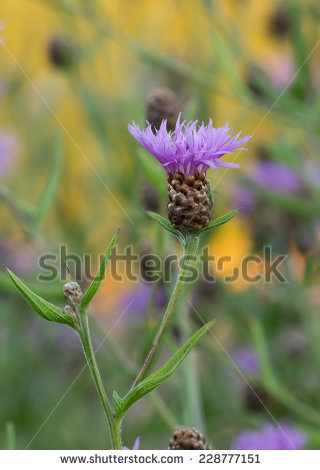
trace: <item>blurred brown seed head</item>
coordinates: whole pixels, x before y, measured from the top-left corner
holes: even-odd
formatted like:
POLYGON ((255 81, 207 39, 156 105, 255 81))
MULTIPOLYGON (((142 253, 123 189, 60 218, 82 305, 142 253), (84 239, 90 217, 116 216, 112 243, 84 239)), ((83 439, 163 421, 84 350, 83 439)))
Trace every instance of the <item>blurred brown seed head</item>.
POLYGON ((66 36, 60 35, 54 35, 49 41, 47 48, 47 52, 50 63, 54 66, 60 68, 66 68, 72 65, 74 62, 76 54, 75 51, 75 46, 72 40, 66 36))
POLYGON ((270 32, 275 36, 279 38, 281 38, 285 36, 290 30, 291 24, 291 20, 289 12, 284 8, 279 7, 272 15, 271 14, 269 25, 270 32))
POLYGON ((250 386, 246 386, 244 390, 244 405, 247 410, 251 412, 257 412, 261 411, 264 412, 266 406, 269 407, 274 405, 274 400, 266 391, 259 387, 255 385, 254 391, 250 386))
POLYGON ((148 180, 144 178, 142 178, 140 183, 141 199, 142 202, 145 210, 156 212, 158 212, 159 211, 160 203, 158 195, 154 187, 150 184, 148 180))
POLYGON ((146 111, 146 115, 147 121, 151 124, 157 129, 159 129, 163 119, 167 119, 167 130, 174 130, 176 122, 179 112, 179 104, 176 96, 170 89, 164 88, 158 88, 153 91, 149 97, 147 104, 146 111))
POLYGON ((169 442, 169 450, 203 450, 208 449, 208 445, 205 438, 197 429, 189 427, 183 426, 176 427, 172 436, 169 442))

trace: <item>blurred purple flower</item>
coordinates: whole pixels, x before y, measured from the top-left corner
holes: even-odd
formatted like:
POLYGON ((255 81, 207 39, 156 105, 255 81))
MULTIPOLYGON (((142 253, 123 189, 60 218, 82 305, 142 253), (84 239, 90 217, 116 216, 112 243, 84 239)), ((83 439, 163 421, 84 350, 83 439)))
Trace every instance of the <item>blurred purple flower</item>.
POLYGON ((234 200, 235 200, 236 207, 241 207, 244 211, 249 212, 255 207, 257 200, 253 191, 249 188, 241 184, 234 184, 231 188, 232 195, 234 200))
POLYGON ((2 130, 0 133, 0 178, 7 174, 11 171, 14 166, 14 163, 17 151, 17 140, 14 136, 9 134, 2 130))
MULTIPOLYGON (((131 290, 125 293, 121 300, 121 305, 125 306, 130 305, 126 318, 142 318, 146 312, 151 298, 152 290, 152 283, 142 283, 137 285, 131 290)), ((159 285, 158 284, 157 291, 155 307, 156 311, 163 309, 166 305, 167 301, 165 293, 163 286, 159 285)))
POLYGON ((24 276, 35 270, 36 265, 36 261, 40 253, 31 243, 26 242, 22 242, 19 240, 11 239, 7 238, 0 241, 0 250, 1 262, 7 265, 19 276, 24 276))
POLYGON ((175 131, 167 131, 167 121, 163 120, 159 130, 153 127, 150 123, 145 130, 141 130, 138 125, 133 122, 129 127, 129 131, 135 139, 153 155, 154 155, 163 166, 167 173, 171 173, 182 172, 186 177, 194 175, 197 169, 200 173, 206 172, 210 167, 217 171, 217 166, 230 168, 239 166, 238 164, 220 161, 221 157, 236 150, 241 150, 243 144, 249 140, 250 136, 246 136, 239 139, 241 132, 232 138, 233 129, 228 127, 228 122, 224 127, 218 128, 213 128, 211 119, 206 127, 203 122, 201 126, 197 126, 197 121, 193 121, 180 123, 181 113, 176 121, 175 131))
POLYGON ((274 87, 281 90, 293 83, 293 78, 295 73, 297 69, 295 62, 293 58, 290 54, 286 53, 280 53, 278 54, 274 54, 266 58, 265 63, 265 70, 270 79, 270 80, 274 87))
MULTIPOLYGON (((140 442, 140 438, 141 440, 140 436, 138 437, 137 437, 133 445, 132 450, 138 450, 139 448, 140 442)), ((122 450, 131 450, 128 447, 124 446, 123 445, 122 450)))
POLYGON ((271 161, 259 161, 253 168, 250 173, 250 177, 257 183, 268 188, 269 189, 284 193, 293 193, 298 191, 302 188, 301 182, 297 174, 290 169, 284 165, 271 161))
POLYGON ((254 349, 248 348, 242 348, 236 350, 231 354, 234 361, 235 361, 239 368, 248 373, 254 375, 258 375, 260 372, 260 364, 258 358, 254 349))
POLYGON ((229 448, 235 450, 294 450, 302 449, 307 444, 308 440, 307 436, 299 431, 292 429, 288 424, 280 424, 276 426, 272 424, 267 424, 259 431, 244 431, 238 435, 229 448))

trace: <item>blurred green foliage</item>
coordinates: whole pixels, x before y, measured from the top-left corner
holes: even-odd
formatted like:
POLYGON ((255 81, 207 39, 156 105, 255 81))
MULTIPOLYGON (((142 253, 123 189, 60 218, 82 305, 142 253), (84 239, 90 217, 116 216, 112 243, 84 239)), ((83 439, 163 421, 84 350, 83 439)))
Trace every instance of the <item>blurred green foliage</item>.
MULTIPOLYGON (((155 250, 163 255, 177 252, 177 245, 169 233, 161 238, 145 213, 141 189, 141 179, 148 177, 160 199, 160 215, 165 216, 165 177, 160 166, 139 149, 127 130, 128 121, 144 122, 148 94, 157 87, 169 87, 177 94, 183 115, 201 121, 212 116, 216 127, 228 121, 235 130, 252 135, 248 151, 235 156, 242 169, 209 174, 215 202, 215 218, 243 205, 243 211, 229 223, 209 233, 206 241, 212 255, 231 255, 233 260, 223 273, 216 273, 216 283, 198 283, 183 298, 157 361, 161 365, 184 340, 183 320, 187 315, 194 330, 213 318, 219 319, 192 356, 187 369, 178 370, 151 400, 145 399, 129 411, 123 431, 125 445, 130 446, 137 435, 142 435, 141 448, 167 448, 173 422, 184 424, 195 415, 189 407, 196 406, 207 438, 214 448, 229 448, 231 440, 244 429, 261 427, 266 421, 284 421, 309 435, 309 448, 320 449, 319 423, 320 309, 319 285, 320 77, 319 4, 315 1, 300 2, 295 0, 280 3, 289 18, 288 27, 276 34, 272 20, 280 2, 262 0, 194 1, 140 0, 135 2, 2 0, 0 14, 6 25, 1 34, 5 41, 1 51, 1 130, 14 135, 17 147, 10 172, 0 172, 0 259, 40 295, 63 307, 62 283, 37 283, 37 257, 42 253, 59 253, 59 244, 67 243, 69 253, 90 253, 95 260, 119 226, 121 230, 118 244, 121 251, 130 243, 139 252, 155 250), (224 283, 224 276, 248 254, 261 254, 264 245, 271 245, 273 252, 288 255, 283 267, 288 283, 224 283), (259 373, 252 373, 236 361, 236 350, 249 349, 261 363, 259 373), (282 179, 256 177, 255 169, 267 162, 281 166, 282 179), (298 178, 299 188, 287 185, 298 178), (67 45, 73 45, 65 50, 53 49, 67 45), (251 391, 249 383, 265 405, 251 391)), ((37 449, 97 449, 106 447, 104 417, 76 338, 69 327, 43 322, 16 294, 4 273, 0 273, 0 360, 1 367, 0 446, 37 449)), ((139 289, 127 279, 120 284, 108 277, 90 311, 97 325, 94 337, 96 346, 110 333, 97 354, 106 388, 115 387, 123 397, 133 379, 152 327, 146 320, 148 310, 121 315, 125 309, 124 299, 139 289)), ((171 286, 164 285, 168 297, 171 286)))

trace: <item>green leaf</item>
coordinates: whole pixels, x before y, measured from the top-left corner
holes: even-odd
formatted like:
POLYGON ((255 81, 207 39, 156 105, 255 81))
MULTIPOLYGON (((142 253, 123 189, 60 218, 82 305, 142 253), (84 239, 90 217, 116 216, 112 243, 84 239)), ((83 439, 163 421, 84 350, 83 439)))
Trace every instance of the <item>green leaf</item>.
POLYGON ((179 239, 179 240, 184 246, 185 242, 185 238, 182 233, 175 229, 174 228, 169 221, 158 214, 155 213, 147 210, 147 214, 153 219, 157 222, 165 229, 179 239))
POLYGON ((225 214, 225 215, 214 220, 206 227, 204 229, 200 230, 200 233, 204 233, 209 231, 216 227, 217 227, 224 224, 230 220, 238 213, 240 209, 238 209, 225 214))
POLYGON ((113 247, 117 239, 120 228, 116 233, 109 244, 102 261, 99 269, 94 279, 83 296, 81 302, 81 308, 85 310, 88 308, 90 303, 94 297, 97 292, 104 277, 107 265, 110 258, 113 247))
POLYGON ((157 160, 151 156, 148 152, 141 148, 138 148, 136 152, 141 167, 144 174, 147 179, 155 189, 160 199, 167 199, 167 187, 165 178, 165 174, 162 170, 161 166, 157 160))
POLYGON ((113 395, 116 413, 117 417, 122 417, 127 410, 136 402, 141 398, 148 394, 174 373, 176 370, 193 348, 207 331, 212 327, 214 321, 211 321, 198 330, 172 358, 162 367, 156 372, 144 380, 140 382, 137 386, 130 390, 126 396, 121 399, 115 391, 113 395))
POLYGON ((62 139, 60 134, 58 134, 55 140, 54 144, 53 161, 51 171, 49 175, 48 181, 46 183, 45 188, 39 200, 34 216, 34 221, 36 225, 39 224, 42 219, 46 214, 52 203, 56 194, 60 179, 62 164, 62 156, 63 152, 62 143, 62 139))
POLYGON ((249 186, 255 189, 257 195, 269 204, 286 213, 306 219, 314 217, 320 213, 320 204, 319 200, 298 196, 282 193, 276 191, 272 191, 268 188, 265 188, 253 182, 248 182, 249 186))
POLYGON ((67 324, 73 327, 75 326, 75 320, 69 313, 65 312, 60 308, 48 302, 36 294, 32 291, 15 275, 7 268, 5 268, 13 283, 22 294, 27 301, 33 308, 37 313, 47 320, 50 321, 67 324))

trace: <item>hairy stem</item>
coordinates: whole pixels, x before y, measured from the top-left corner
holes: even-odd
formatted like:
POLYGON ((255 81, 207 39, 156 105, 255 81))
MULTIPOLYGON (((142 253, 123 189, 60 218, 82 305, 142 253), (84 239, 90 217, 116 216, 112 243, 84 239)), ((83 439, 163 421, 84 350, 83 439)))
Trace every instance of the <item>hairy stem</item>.
POLYGON ((113 415, 112 409, 105 391, 93 349, 89 329, 87 312, 80 311, 78 314, 78 318, 80 325, 79 335, 80 339, 88 365, 90 371, 97 390, 106 416, 109 427, 112 449, 116 450, 122 448, 120 433, 120 421, 113 415))
POLYGON ((188 275, 188 269, 190 265, 194 261, 194 257, 198 247, 199 240, 197 237, 190 235, 185 242, 183 253, 183 258, 175 286, 160 325, 138 374, 133 383, 131 389, 135 387, 140 382, 148 367, 157 349, 171 317, 181 293, 186 279, 188 275))

